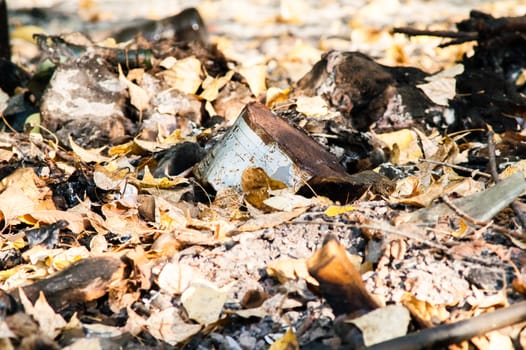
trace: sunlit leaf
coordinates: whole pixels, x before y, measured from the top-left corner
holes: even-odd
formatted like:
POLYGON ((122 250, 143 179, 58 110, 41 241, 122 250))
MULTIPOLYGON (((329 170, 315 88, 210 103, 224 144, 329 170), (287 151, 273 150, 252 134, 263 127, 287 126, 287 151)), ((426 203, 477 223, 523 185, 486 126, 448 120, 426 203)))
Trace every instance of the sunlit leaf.
POLYGON ((311 97, 305 96, 299 96, 296 100, 296 110, 308 116, 325 116, 328 112, 328 106, 326 101, 320 96, 315 96, 311 97))
POLYGON ((324 213, 328 216, 331 217, 337 216, 343 214, 350 212, 356 209, 357 208, 351 205, 340 206, 332 205, 327 208, 324 213))
POLYGON ((239 72, 247 81, 251 91, 254 96, 258 97, 261 93, 265 92, 267 88, 266 85, 266 73, 267 67, 263 64, 257 64, 244 67, 240 67, 239 72))
POLYGON ((189 183, 187 179, 183 177, 175 177, 167 178, 169 177, 156 178, 152 175, 147 165, 144 169, 144 174, 142 179, 135 179, 132 181, 138 185, 138 186, 143 187, 154 187, 158 188, 165 189, 171 188, 181 184, 189 183))
POLYGON ((219 288, 207 280, 194 280, 181 296, 181 301, 190 318, 203 325, 207 325, 217 321, 221 313, 223 306, 227 299, 230 288, 230 284, 222 288, 219 288))
POLYGON ((388 306, 374 310, 358 318, 347 321, 358 327, 362 332, 365 346, 370 346, 394 338, 403 336, 407 334, 408 326, 411 319, 409 312, 404 306, 398 305, 388 305, 388 306))
POLYGON ((223 76, 215 78, 209 76, 204 80, 202 84, 204 89, 200 96, 202 98, 208 101, 213 101, 217 98, 220 89, 224 87, 229 80, 233 77, 234 71, 230 70, 223 76))

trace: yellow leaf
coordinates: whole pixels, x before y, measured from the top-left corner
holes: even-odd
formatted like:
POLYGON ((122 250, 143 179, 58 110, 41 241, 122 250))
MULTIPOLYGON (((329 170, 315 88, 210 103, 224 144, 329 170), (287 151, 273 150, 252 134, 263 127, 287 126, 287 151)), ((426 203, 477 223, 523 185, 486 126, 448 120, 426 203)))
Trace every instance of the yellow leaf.
POLYGON ((269 191, 272 190, 287 188, 283 182, 270 178, 263 168, 257 167, 248 167, 243 171, 241 179, 241 186, 244 193, 246 201, 258 209, 268 211, 271 209, 263 202, 270 197, 269 191))
POLYGON ((410 162, 415 162, 424 156, 419 145, 419 137, 415 131, 408 129, 399 130, 382 134, 377 134, 376 137, 386 144, 392 151, 396 147, 399 152, 398 159, 391 160, 398 164, 404 164, 410 162))
POLYGON ((441 322, 449 318, 449 313, 444 305, 434 305, 424 300, 421 300, 412 294, 407 292, 401 296, 401 304, 410 310, 411 314, 415 315, 421 322, 426 322, 428 327, 432 327, 434 322, 441 322))
POLYGON ((270 108, 274 106, 275 104, 287 101, 288 97, 290 93, 290 88, 282 89, 275 87, 269 87, 267 91, 266 92, 266 97, 265 102, 266 100, 266 106, 270 108))
POLYGON ((109 156, 118 155, 137 154, 141 155, 147 153, 142 148, 133 141, 129 141, 129 142, 111 147, 108 151, 109 156))
POLYGON ((338 206, 333 205, 328 207, 325 211, 325 215, 332 217, 347 213, 356 209, 357 208, 351 205, 339 206, 338 206))
POLYGON ((318 281, 309 274, 306 262, 306 259, 282 258, 278 260, 273 262, 266 267, 266 271, 268 275, 277 278, 279 282, 283 284, 290 280, 294 280, 303 279, 307 282, 315 286, 319 285, 318 281))
POLYGON ((459 228, 450 234, 453 236, 457 238, 459 238, 465 236, 469 231, 469 226, 465 221, 464 219, 460 219, 459 226, 459 228))
POLYGON ((188 179, 181 177, 175 177, 171 179, 167 177, 159 178, 155 178, 151 173, 147 165, 146 167, 145 165, 143 179, 135 181, 137 185, 144 187, 150 187, 161 188, 166 189, 174 187, 180 184, 184 184, 188 183, 188 179))
POLYGON ((279 339, 272 344, 269 348, 269 350, 298 350, 299 348, 299 344, 297 339, 294 333, 290 327, 287 332, 279 339))

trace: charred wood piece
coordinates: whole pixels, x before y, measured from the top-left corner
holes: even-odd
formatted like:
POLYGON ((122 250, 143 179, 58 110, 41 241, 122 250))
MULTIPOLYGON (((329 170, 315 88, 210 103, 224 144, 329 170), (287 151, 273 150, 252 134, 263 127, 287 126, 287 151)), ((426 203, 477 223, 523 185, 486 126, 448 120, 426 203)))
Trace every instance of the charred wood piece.
POLYGON ((204 22, 196 8, 188 8, 176 15, 159 20, 150 20, 122 29, 113 35, 116 41, 123 42, 134 39, 139 33, 144 38, 150 41, 157 41, 161 39, 174 39, 178 42, 188 42, 197 41, 204 44, 208 42, 208 34, 204 22))

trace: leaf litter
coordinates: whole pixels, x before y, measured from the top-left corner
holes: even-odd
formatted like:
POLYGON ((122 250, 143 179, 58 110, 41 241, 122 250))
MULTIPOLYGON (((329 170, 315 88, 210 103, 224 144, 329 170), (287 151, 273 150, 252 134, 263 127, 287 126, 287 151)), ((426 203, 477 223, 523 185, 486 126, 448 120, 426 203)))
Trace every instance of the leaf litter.
MULTIPOLYGON (((391 338, 402 343, 417 330, 441 332, 440 326, 508 310, 523 300, 524 290, 524 166, 524 102, 518 94, 499 95, 499 89, 524 89, 516 63, 501 61, 507 80, 473 68, 470 54, 481 62, 497 48, 481 34, 477 39, 482 49, 467 43, 439 50, 440 38, 403 36, 390 31, 393 25, 422 25, 451 30, 455 24, 471 39, 476 30, 492 30, 492 18, 469 10, 475 6, 496 16, 519 15, 505 4, 463 5, 416 2, 395 8, 380 0, 364 5, 330 2, 318 9, 307 1, 280 1, 279 12, 269 5, 247 3, 234 10, 229 2, 198 4, 210 34, 178 26, 176 36, 189 34, 192 38, 132 39, 124 62, 112 63, 122 46, 77 37, 87 48, 79 54, 70 36, 41 36, 41 53, 29 58, 18 48, 35 43, 13 38, 13 61, 36 75, 41 57, 49 56, 55 67, 44 91, 21 73, 15 80, 20 93, 1 85, 9 99, 3 110, 4 130, 0 136, 2 153, 0 207, 2 230, 0 254, 2 298, 2 344, 9 348, 31 348, 41 343, 53 348, 95 347, 280 349, 379 346, 391 338), (236 120, 243 109, 261 119, 245 119, 254 133, 247 140, 277 145, 272 152, 283 152, 287 166, 297 167, 304 174, 300 181, 260 160, 244 162, 231 150, 220 157, 211 157, 236 130, 236 120), (199 174, 215 163, 245 164, 232 185, 215 189, 199 174), (290 146, 292 135, 305 143, 316 140, 311 156, 299 159, 290 146), (283 136, 271 130, 274 122, 264 107, 306 134, 297 135, 285 127, 283 136), (466 93, 483 83, 485 73, 496 83, 477 99, 466 93), (29 97, 42 99, 42 119, 28 119, 36 110, 29 97), (214 14, 213 8, 230 9, 224 17, 214 14), (312 172, 317 161, 331 170, 312 172), (401 325, 391 334, 384 332, 394 323, 401 325), (257 20, 249 20, 242 15, 258 13, 257 20), (356 89, 367 74, 373 79, 356 89), (470 21, 484 23, 474 30, 470 21), (68 109, 59 109, 70 98, 68 109)), ((494 329, 477 329, 460 338, 442 340, 479 349, 525 347, 520 318, 494 329)), ((179 22, 199 29, 201 21, 193 10, 182 12, 179 22)), ((97 29, 91 34, 102 39, 122 34, 97 29)), ((86 4, 82 11, 100 11, 95 4, 86 4)), ((28 22, 24 30, 43 32, 28 22)), ((23 10, 10 16, 25 18, 23 10)))

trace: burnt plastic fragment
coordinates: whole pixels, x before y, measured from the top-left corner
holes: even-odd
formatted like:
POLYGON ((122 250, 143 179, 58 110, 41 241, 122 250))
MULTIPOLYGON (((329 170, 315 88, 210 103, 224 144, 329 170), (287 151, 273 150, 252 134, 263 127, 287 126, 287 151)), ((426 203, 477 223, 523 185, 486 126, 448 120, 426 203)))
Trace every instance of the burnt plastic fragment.
POLYGON ((58 237, 60 230, 68 225, 67 221, 63 220, 60 220, 55 223, 48 225, 35 229, 26 230, 25 234, 28 240, 29 248, 39 244, 42 244, 48 248, 53 248, 57 245, 58 241, 58 237))
POLYGON ((158 178, 168 176, 175 176, 190 168, 201 160, 205 154, 204 150, 198 144, 191 142, 184 142, 174 146, 168 150, 161 153, 158 157, 158 167, 152 172, 153 176, 158 178))
POLYGON ((56 207, 61 210, 66 210, 79 204, 86 196, 95 202, 97 200, 96 191, 97 189, 92 180, 87 178, 81 171, 77 170, 66 180, 50 185, 53 194, 52 198, 56 207))

